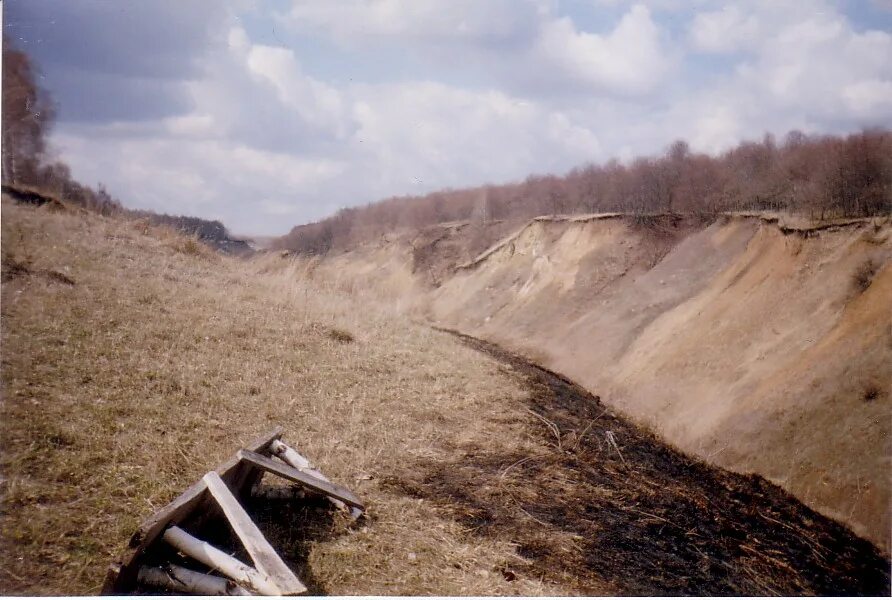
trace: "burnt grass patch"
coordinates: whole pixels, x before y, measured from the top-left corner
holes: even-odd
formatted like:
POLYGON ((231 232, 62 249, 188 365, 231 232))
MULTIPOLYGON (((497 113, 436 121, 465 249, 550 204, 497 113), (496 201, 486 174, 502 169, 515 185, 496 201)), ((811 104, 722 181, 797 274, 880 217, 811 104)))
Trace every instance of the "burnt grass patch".
POLYGON ((585 594, 676 595, 890 595, 890 561, 879 549, 838 523, 811 510, 782 489, 759 476, 732 474, 688 457, 603 406, 599 399, 565 378, 473 338, 460 336, 467 344, 509 364, 527 380, 536 433, 546 439, 552 449, 539 455, 499 454, 480 447, 458 447, 458 459, 448 462, 427 460, 410 464, 381 483, 406 494, 429 501, 468 528, 468 535, 488 537, 515 544, 520 560, 505 567, 502 574, 510 579, 520 572, 585 594))

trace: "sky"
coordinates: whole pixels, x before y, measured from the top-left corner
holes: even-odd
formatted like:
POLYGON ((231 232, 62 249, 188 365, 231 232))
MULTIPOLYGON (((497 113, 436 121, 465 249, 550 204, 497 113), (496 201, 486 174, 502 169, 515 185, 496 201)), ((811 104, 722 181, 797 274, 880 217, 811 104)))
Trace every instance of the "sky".
POLYGON ((686 139, 694 150, 716 154, 742 141, 796 129, 808 133, 843 133, 892 124, 892 0, 651 0, 220 0, 6 0, 3 4, 4 34, 34 59, 40 70, 39 82, 58 104, 58 118, 51 139, 54 152, 85 185, 101 183, 126 206, 221 220, 235 234, 276 235, 347 206, 361 205, 389 196, 522 180, 530 174, 561 173, 580 165, 661 153, 674 139, 686 139))

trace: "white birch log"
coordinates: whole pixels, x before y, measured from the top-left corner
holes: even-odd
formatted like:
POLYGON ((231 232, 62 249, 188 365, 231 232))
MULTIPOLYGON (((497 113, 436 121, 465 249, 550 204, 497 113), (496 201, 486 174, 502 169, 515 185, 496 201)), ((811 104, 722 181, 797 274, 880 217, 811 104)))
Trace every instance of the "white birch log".
POLYGON ((194 571, 175 565, 168 565, 165 569, 142 565, 138 572, 137 579, 140 584, 164 588, 176 592, 212 596, 250 596, 249 592, 231 580, 194 571))
MULTIPOLYGON (((327 482, 331 482, 328 478, 314 467, 310 461, 286 444, 277 439, 270 444, 270 449, 272 453, 294 468, 327 482)), ((348 510, 353 518, 357 518, 362 514, 361 510, 355 507, 349 507, 343 502, 335 498, 328 497, 328 500, 336 507, 341 510, 348 510)))
POLYGON ((206 542, 192 536, 181 528, 174 526, 167 529, 163 535, 163 539, 172 546, 184 554, 225 575, 240 585, 256 592, 261 595, 274 596, 283 594, 271 579, 254 568, 229 555, 206 542))
POLYGON ((279 440, 275 440, 270 446, 270 450, 277 456, 293 467, 301 471, 306 472, 320 479, 328 481, 326 477, 316 469, 308 459, 304 457, 292 448, 279 440))

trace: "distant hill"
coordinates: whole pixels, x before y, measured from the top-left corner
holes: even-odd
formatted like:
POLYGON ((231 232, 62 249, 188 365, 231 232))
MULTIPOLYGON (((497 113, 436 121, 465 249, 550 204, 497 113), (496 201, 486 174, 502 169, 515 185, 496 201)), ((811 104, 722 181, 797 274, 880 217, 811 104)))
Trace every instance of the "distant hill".
POLYGON ((217 220, 210 220, 189 216, 179 216, 164 214, 160 214, 148 211, 128 211, 135 215, 147 218, 154 223, 167 226, 189 235, 198 237, 201 241, 225 253, 240 256, 252 255, 254 251, 246 240, 234 237, 228 232, 223 223, 217 220))
MULTIPOLYGON (((160 214, 149 211, 125 209, 116 202, 111 212, 126 217, 145 218, 154 224, 166 226, 190 236, 194 236, 204 243, 219 251, 236 256, 251 256, 255 251, 246 240, 231 236, 221 221, 203 219, 196 217, 160 214)), ((8 184, 4 184, 2 188, 3 194, 18 202, 40 206, 53 204, 61 205, 62 201, 52 193, 34 187, 8 184)), ((74 201, 88 210, 96 208, 92 205, 74 201)), ((95 210, 95 212, 105 213, 109 210, 95 210)), ((107 209, 112 205, 101 204, 107 209)))

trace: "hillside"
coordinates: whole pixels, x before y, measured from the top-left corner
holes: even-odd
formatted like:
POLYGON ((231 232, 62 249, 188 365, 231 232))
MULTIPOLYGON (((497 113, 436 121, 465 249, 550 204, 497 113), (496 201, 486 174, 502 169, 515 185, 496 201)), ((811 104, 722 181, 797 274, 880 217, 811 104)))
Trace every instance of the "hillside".
POLYGON ((303 278, 300 264, 273 254, 247 262, 213 253, 195 240, 143 222, 97 215, 64 203, 34 207, 2 201, 2 401, 0 551, 4 594, 95 594, 110 561, 123 549, 133 528, 246 440, 275 424, 334 480, 348 485, 368 504, 368 517, 353 524, 333 513, 300 506, 252 507, 261 525, 315 594, 877 594, 889 593, 888 557, 841 525, 814 512, 767 481, 717 470, 672 449, 569 381, 499 350, 416 324, 390 310, 374 308, 367 295, 352 296, 303 278))
POLYGON ((892 377, 892 230, 888 218, 833 222, 819 227, 757 215, 726 215, 712 222, 677 216, 628 217, 610 214, 563 218, 538 217, 472 261, 461 255, 462 228, 443 227, 440 234, 403 235, 304 262, 308 274, 348 289, 373 290, 393 304, 427 321, 499 343, 567 376, 686 452, 737 472, 762 474, 816 509, 846 523, 881 546, 889 548, 890 514, 890 425, 892 377))
POLYGON ((413 594, 560 594, 563 590, 528 575, 507 583, 498 568, 517 559, 510 545, 468 537, 464 528, 429 505, 382 487, 383 478, 423 457, 452 457, 458 444, 487 440, 493 427, 511 433, 507 448, 537 450, 539 443, 527 435, 523 382, 448 336, 383 314, 294 279, 292 269, 269 274, 265 262, 248 263, 221 256, 193 240, 144 222, 101 217, 75 208, 24 207, 4 200, 2 208, 2 321, 3 375, 0 542, 4 594, 97 594, 108 565, 120 554, 135 526, 254 436, 276 424, 284 425, 288 438, 334 480, 348 485, 371 506, 369 521, 359 527, 320 521, 322 542, 292 547, 289 552, 316 593, 413 594))
MULTIPOLYGON (((161 225, 195 238, 208 246, 224 253, 239 256, 249 256, 254 252, 245 240, 234 238, 221 222, 193 217, 160 214, 149 211, 128 209, 111 202, 100 206, 81 200, 65 200, 69 204, 106 215, 116 215, 120 217, 135 219, 142 219, 154 225, 161 225)), ((41 187, 4 184, 2 188, 3 194, 16 202, 39 206, 50 204, 58 206, 60 197, 41 187)))

